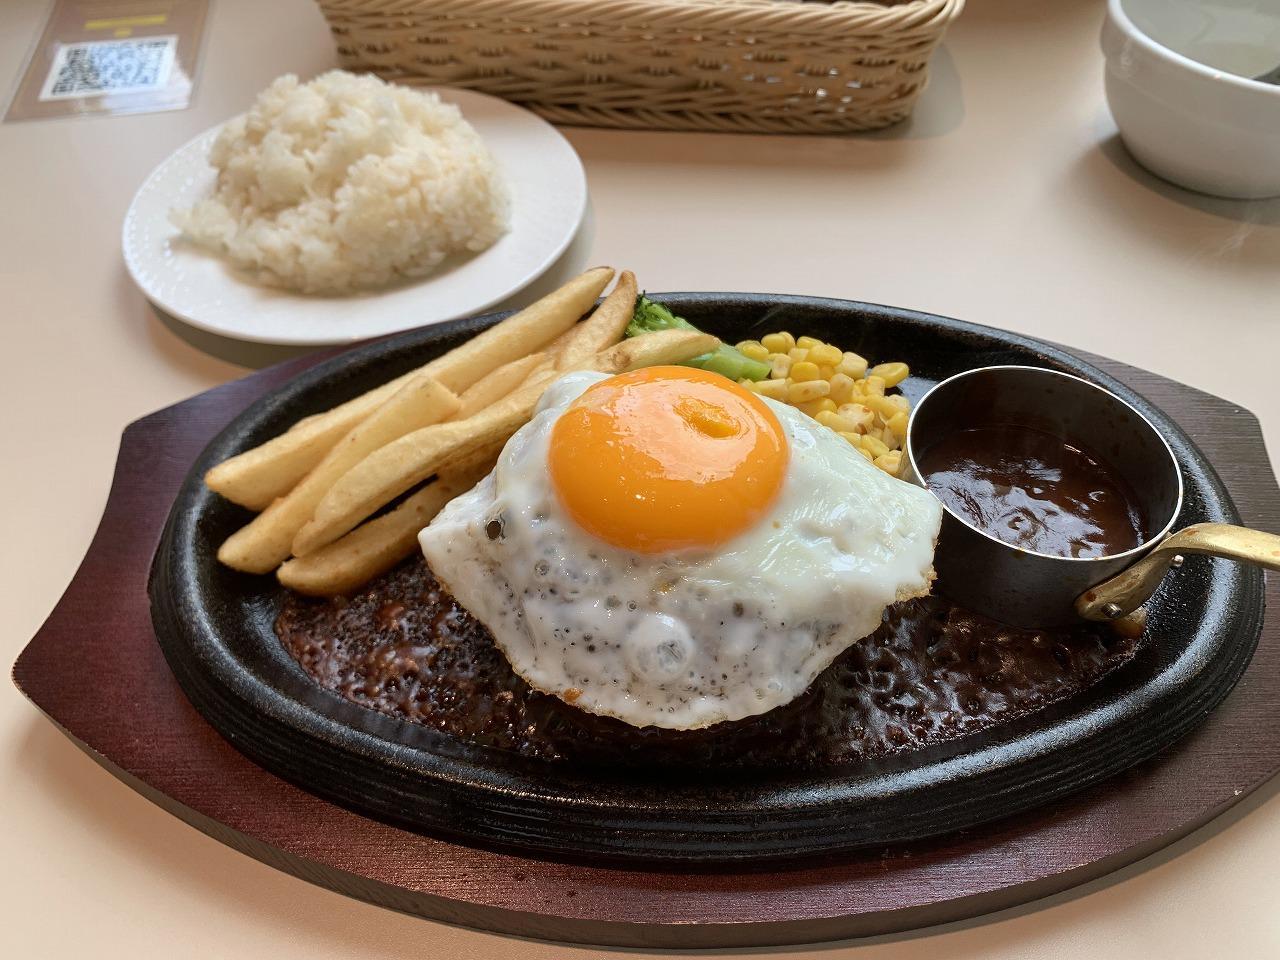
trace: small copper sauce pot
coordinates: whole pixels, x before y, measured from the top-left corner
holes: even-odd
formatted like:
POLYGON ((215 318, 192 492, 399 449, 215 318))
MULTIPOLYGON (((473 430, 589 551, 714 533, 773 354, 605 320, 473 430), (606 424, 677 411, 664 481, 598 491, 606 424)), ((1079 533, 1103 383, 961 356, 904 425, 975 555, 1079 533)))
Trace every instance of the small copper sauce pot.
POLYGON ((1151 595, 1170 566, 1180 565, 1184 553, 1208 553, 1280 568, 1280 537, 1226 524, 1198 524, 1171 534, 1184 497, 1182 475, 1168 442, 1140 412, 1114 394, 1081 378, 1047 369, 1022 366, 992 366, 964 372, 939 383, 915 405, 907 430, 905 478, 928 489, 919 462, 932 445, 953 432, 981 427, 1020 425, 1049 433, 1084 449, 1119 475, 1139 501, 1136 505, 1142 519, 1141 543, 1127 551, 1091 558, 1064 557, 1040 553, 1004 542, 946 506, 935 559, 938 591, 964 606, 1009 624, 1031 628, 1066 625, 1084 619, 1117 620, 1133 612, 1151 595))

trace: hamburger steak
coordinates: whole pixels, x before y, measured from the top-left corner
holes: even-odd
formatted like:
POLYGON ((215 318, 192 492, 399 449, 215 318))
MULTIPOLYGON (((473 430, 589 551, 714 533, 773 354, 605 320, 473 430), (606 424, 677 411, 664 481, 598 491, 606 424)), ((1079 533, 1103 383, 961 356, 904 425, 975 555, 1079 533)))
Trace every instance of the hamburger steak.
POLYGON ((351 596, 320 601, 288 592, 276 622, 276 632, 285 649, 316 683, 356 704, 454 736, 463 744, 497 749, 536 759, 612 766, 816 770, 917 750, 991 728, 1078 693, 1133 657, 1141 643, 1095 623, 1053 630, 1021 630, 991 621, 935 595, 898 604, 887 610, 880 628, 845 651, 800 697, 765 714, 693 731, 637 728, 610 718, 591 715, 531 688, 513 672, 487 630, 442 589, 423 559, 415 556, 351 596))

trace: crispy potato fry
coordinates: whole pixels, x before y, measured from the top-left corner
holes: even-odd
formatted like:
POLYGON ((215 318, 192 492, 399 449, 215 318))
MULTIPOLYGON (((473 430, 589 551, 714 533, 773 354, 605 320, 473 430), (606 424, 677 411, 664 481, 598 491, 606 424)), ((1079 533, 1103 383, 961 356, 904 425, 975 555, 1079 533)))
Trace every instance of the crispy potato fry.
POLYGON ((546 367, 552 362, 548 354, 539 352, 514 360, 495 370, 478 381, 459 396, 460 406, 453 419, 466 419, 510 393, 528 379, 530 375, 540 368, 546 367))
POLYGON ((519 386, 525 386, 536 380, 540 382, 548 383, 555 377, 548 374, 554 375, 556 372, 556 365, 549 355, 544 355, 544 359, 531 370, 519 386))
POLYGON ((629 338, 587 360, 579 369, 594 369, 604 373, 617 374, 644 367, 669 364, 677 364, 715 349, 721 342, 711 334, 682 330, 664 330, 629 338))
MULTIPOLYGON (((409 433, 368 456, 337 481, 316 507, 313 518, 300 530, 291 547, 295 556, 305 557, 340 538, 367 517, 447 464, 493 443, 503 443, 530 418, 542 391, 557 374, 549 371, 532 377, 529 382, 497 403, 467 419, 438 424, 409 433)), ((594 369, 612 375, 645 366, 679 362, 712 350, 720 342, 713 335, 672 329, 629 339, 579 364, 577 369, 594 369)))
POLYGON ((254 510, 262 510, 291 489, 322 460, 328 451, 344 436, 388 399, 411 378, 410 373, 324 413, 305 418, 286 432, 259 446, 226 460, 207 471, 203 480, 211 490, 238 504, 254 510))
POLYGON ((578 324, 566 331, 546 346, 543 351, 554 359, 560 357, 569 343, 575 338, 578 324))
POLYGON ((545 346, 569 329, 587 312, 614 275, 612 268, 597 267, 582 274, 560 288, 498 324, 482 332, 435 362, 430 373, 445 386, 456 392, 463 391, 497 368, 545 346))
POLYGON ((491 371, 542 347, 569 330, 590 307, 613 276, 612 268, 600 267, 588 271, 524 309, 426 365, 328 411, 305 418, 289 430, 258 447, 231 458, 205 473, 206 486, 230 500, 254 510, 263 510, 294 487, 320 461, 335 444, 417 374, 426 373, 454 392, 464 391, 491 371))
POLYGON ((372 452, 409 432, 447 419, 459 409, 460 401, 453 393, 428 376, 420 374, 400 389, 368 418, 354 427, 298 485, 225 541, 218 552, 218 560, 232 568, 253 573, 268 573, 289 557, 294 536, 311 517, 316 505, 336 480, 372 452))
POLYGON ((287 429, 291 431, 302 428, 312 423, 324 414, 314 414, 302 418, 293 424, 287 429))
POLYGON ((468 465, 448 468, 434 481, 409 497, 393 510, 360 526, 338 540, 306 557, 289 560, 277 570, 278 580, 286 587, 311 596, 330 596, 350 592, 392 567, 414 551, 417 546, 417 535, 449 500, 473 486, 489 469, 499 449, 490 449, 468 465))
POLYGON ((566 370, 571 369, 609 347, 615 345, 622 337, 633 315, 638 291, 635 275, 630 271, 622 271, 614 289, 588 318, 571 328, 556 356, 557 366, 566 370))
POLYGON ((337 540, 377 510, 430 476, 446 464, 459 460, 481 449, 503 443, 530 418, 538 400, 555 373, 549 371, 535 377, 507 397, 468 419, 436 424, 405 435, 369 455, 340 478, 317 505, 312 519, 299 531, 292 548, 295 556, 304 557, 337 540))

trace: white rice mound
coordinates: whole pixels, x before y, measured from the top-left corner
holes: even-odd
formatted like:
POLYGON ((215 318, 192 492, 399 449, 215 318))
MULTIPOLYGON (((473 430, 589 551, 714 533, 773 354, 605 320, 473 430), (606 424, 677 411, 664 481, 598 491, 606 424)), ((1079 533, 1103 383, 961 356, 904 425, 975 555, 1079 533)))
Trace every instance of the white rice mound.
POLYGON ((174 211, 172 220, 190 240, 229 259, 265 284, 308 293, 335 294, 380 287, 399 279, 425 277, 450 255, 484 251, 506 232, 509 212, 508 191, 485 144, 457 107, 441 102, 437 95, 386 83, 375 77, 334 70, 302 85, 294 75, 281 76, 260 94, 248 113, 225 124, 211 148, 209 162, 218 172, 215 194, 186 211, 174 211))

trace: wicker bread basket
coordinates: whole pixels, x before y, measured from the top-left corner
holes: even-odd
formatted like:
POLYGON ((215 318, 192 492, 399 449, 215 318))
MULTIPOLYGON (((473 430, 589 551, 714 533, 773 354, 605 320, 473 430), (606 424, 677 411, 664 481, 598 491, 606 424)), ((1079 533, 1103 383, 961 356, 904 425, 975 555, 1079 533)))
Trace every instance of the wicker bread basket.
POLYGON ((908 116, 927 79, 927 60, 965 0, 910 0, 896 3, 777 0, 317 0, 332 29, 344 67, 370 70, 401 82, 468 87, 522 103, 551 120, 571 124, 649 128, 807 133, 867 130, 888 126, 908 116))

